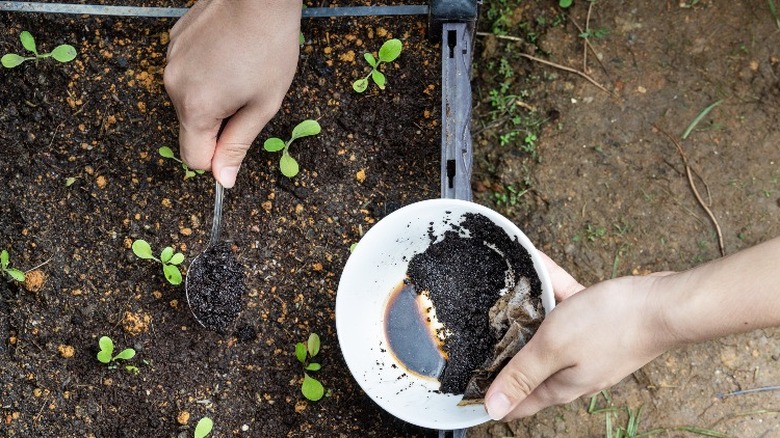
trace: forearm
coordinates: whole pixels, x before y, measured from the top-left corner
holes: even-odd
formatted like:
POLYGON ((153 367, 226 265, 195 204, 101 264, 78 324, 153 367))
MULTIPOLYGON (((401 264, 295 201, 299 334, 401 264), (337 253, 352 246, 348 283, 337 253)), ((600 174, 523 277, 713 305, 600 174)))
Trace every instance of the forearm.
POLYGON ((726 335, 750 331, 756 329, 780 325, 780 237, 690 270, 658 279, 659 290, 658 294, 659 304, 662 309, 662 320, 673 336, 672 345, 698 342, 726 335))

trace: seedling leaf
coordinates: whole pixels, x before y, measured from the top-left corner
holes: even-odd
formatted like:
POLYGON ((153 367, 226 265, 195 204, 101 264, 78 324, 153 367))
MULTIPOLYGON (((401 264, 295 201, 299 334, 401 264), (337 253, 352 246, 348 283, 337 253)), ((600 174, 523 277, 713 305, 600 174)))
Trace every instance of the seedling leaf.
POLYGON ((323 397, 324 393, 324 388, 322 384, 317 380, 305 374, 303 384, 302 382, 301 390, 304 396, 308 399, 312 401, 318 401, 323 397))
POLYGON ((377 70, 373 70, 371 74, 371 76, 374 81, 379 87, 381 89, 385 89, 386 79, 385 75, 379 71, 377 70))
POLYGON ((194 438, 204 438, 212 431, 213 427, 213 421, 208 417, 202 417, 198 422, 195 428, 194 433, 194 438))
POLYGON ((104 350, 102 350, 97 353, 97 359, 102 363, 106 364, 110 363, 112 358, 110 353, 104 350))
POLYGON ((284 153, 280 159, 280 169, 283 175, 291 178, 298 174, 299 170, 299 166, 296 160, 286 153, 284 153))
POLYGON ((320 340, 319 336, 315 333, 311 333, 308 339, 307 347, 310 357, 314 357, 318 354, 320 347, 320 340))
POLYGON ((71 61, 76 58, 77 53, 75 48, 71 45, 63 44, 55 47, 51 54, 54 59, 62 63, 71 61))
POLYGON ((367 89, 368 85, 368 80, 367 78, 363 78, 357 80, 353 82, 353 90, 357 92, 358 93, 362 93, 367 89))
POLYGON ((161 156, 165 158, 173 158, 175 157, 174 153, 171 148, 166 146, 161 146, 158 151, 161 156))
POLYGON ((183 262, 185 257, 182 253, 176 252, 171 258, 168 263, 172 265, 179 265, 183 262))
POLYGON ((151 247, 147 241, 139 239, 134 241, 132 245, 132 250, 136 256, 142 259, 154 259, 152 252, 151 247))
POLYGON ((315 120, 308 119, 310 120, 305 120, 296 125, 292 132, 292 136, 291 141, 302 137, 315 135, 321 133, 321 128, 318 122, 315 120))
POLYGON ((163 265, 163 271, 166 279, 169 283, 173 285, 177 285, 181 284, 182 280, 182 276, 177 266, 173 265, 165 264, 167 265, 163 265))
POLYGON ((67 177, 65 180, 65 187, 69 187, 75 183, 76 179, 75 177, 67 177))
POLYGON ((102 336, 104 337, 99 338, 99 346, 102 352, 103 351, 107 351, 110 353, 108 354, 113 354, 114 346, 113 342, 111 338, 107 336, 102 336))
POLYGON ((170 247, 165 247, 162 251, 160 255, 160 261, 165 264, 169 262, 170 261, 172 257, 174 252, 173 248, 169 246, 170 247))
POLYGON ((111 362, 114 348, 113 342, 108 336, 104 336, 99 339, 99 346, 100 350, 97 354, 97 359, 102 363, 107 364, 111 362))
POLYGON ((305 368, 306 370, 311 371, 318 371, 321 369, 321 365, 318 363, 309 363, 305 368))
POLYGON ((297 343, 295 347, 295 354, 298 361, 302 363, 305 363, 307 355, 307 351, 306 346, 302 343, 297 343))
POLYGON ((34 38, 30 32, 26 31, 22 31, 20 34, 20 39, 22 44, 25 49, 38 55, 36 44, 34 38))
POLYGON ((559 0, 559 5, 560 7, 565 9, 570 7, 572 5, 573 1, 574 0, 559 0))
POLYGON ((377 64, 377 60, 374 57, 370 52, 366 52, 365 54, 364 52, 364 57, 368 64, 373 67, 376 67, 378 63, 377 64))
POLYGON ((0 250, 0 267, 4 270, 8 267, 9 261, 9 254, 6 250, 2 250, 1 252, 0 250))
POLYGON ((11 278, 18 282, 24 282, 25 280, 25 273, 17 269, 12 268, 5 271, 9 274, 11 278))
POLYGON ((134 349, 128 348, 122 351, 113 358, 115 359, 119 359, 128 360, 134 357, 136 353, 134 349))
POLYGON ((402 48, 402 42, 398 39, 390 39, 381 46, 378 54, 380 61, 385 62, 390 62, 396 59, 400 55, 402 48))
POLYGON ((266 151, 271 152, 276 152, 282 150, 285 146, 285 142, 279 138, 273 137, 265 141, 263 146, 266 151))
POLYGON ((6 54, 0 58, 0 63, 6 68, 13 68, 21 64, 25 61, 25 58, 19 55, 15 54, 6 54))

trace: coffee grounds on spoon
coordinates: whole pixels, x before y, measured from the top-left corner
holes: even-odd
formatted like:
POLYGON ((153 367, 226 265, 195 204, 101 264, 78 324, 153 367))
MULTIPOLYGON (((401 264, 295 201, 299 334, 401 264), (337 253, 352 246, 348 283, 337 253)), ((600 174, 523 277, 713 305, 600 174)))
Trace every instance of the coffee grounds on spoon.
POLYGON ((243 268, 236 258, 229 243, 221 242, 207 248, 198 258, 198 262, 191 265, 187 275, 187 296, 191 310, 196 318, 208 329, 223 334, 227 332, 242 310, 242 298, 246 291, 243 268))

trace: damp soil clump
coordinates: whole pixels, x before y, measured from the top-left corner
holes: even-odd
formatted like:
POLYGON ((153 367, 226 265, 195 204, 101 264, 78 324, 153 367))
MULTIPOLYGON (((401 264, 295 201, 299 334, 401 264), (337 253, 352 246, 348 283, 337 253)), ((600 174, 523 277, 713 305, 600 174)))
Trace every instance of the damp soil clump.
POLYGON ((530 255, 515 238, 510 238, 505 231, 488 218, 480 214, 464 214, 460 223, 452 223, 450 228, 439 241, 431 232, 432 243, 424 252, 414 255, 410 260, 407 271, 408 281, 414 284, 418 293, 428 293, 438 320, 444 326, 444 351, 447 356, 447 364, 439 377, 441 393, 464 394, 475 371, 491 361, 496 354, 496 346, 507 330, 495 330, 495 321, 491 321, 491 310, 503 296, 513 292, 519 282, 527 285, 522 292, 535 302, 541 302, 541 283, 535 271, 530 255))
POLYGON ((187 297, 194 316, 207 329, 223 334, 231 327, 243 308, 242 299, 246 291, 244 270, 232 250, 230 244, 222 242, 209 246, 199 257, 198 262, 191 265, 187 275, 187 297))

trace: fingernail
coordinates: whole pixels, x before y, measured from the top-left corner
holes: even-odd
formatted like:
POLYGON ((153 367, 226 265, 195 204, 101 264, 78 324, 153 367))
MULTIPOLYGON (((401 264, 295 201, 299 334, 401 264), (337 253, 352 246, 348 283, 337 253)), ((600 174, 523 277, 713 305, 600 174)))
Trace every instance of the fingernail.
POLYGON ((224 188, 232 188, 235 184, 236 179, 239 168, 238 166, 230 166, 222 168, 220 172, 220 181, 224 188))
POLYGON ((510 400, 505 394, 499 392, 491 395, 485 402, 486 409, 490 417, 494 420, 501 420, 511 411, 512 407, 510 400))

